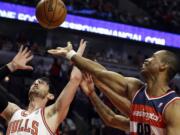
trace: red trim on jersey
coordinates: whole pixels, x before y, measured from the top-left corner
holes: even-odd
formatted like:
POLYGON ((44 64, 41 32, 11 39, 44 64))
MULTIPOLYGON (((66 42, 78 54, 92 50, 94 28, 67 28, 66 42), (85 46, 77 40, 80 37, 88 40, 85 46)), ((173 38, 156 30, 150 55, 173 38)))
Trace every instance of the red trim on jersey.
POLYGON ((131 132, 130 135, 137 135, 137 133, 131 132))
POLYGON ((145 89, 145 94, 148 99, 151 100, 158 99, 166 96, 170 94, 176 92, 174 91, 173 90, 166 93, 160 96, 150 96, 148 95, 146 90, 145 89))
POLYGON ((133 103, 135 98, 140 91, 142 89, 139 89, 135 94, 132 100, 132 104, 133 103))
POLYGON ((134 95, 132 99, 132 103, 133 103, 135 98, 137 95, 142 89, 144 87, 145 90, 146 88, 146 84, 142 86, 134 95))
POLYGON ((55 134, 56 135, 60 135, 59 131, 57 130, 55 134))
POLYGON ((180 97, 176 97, 174 98, 167 103, 164 108, 162 112, 163 117, 164 115, 165 109, 172 103, 177 100, 180 100, 180 97))
POLYGON ((156 112, 156 110, 152 107, 144 105, 141 105, 133 104, 131 110, 131 115, 130 117, 131 121, 139 122, 144 123, 149 123, 147 124, 152 125, 160 128, 164 128, 165 126, 165 125, 162 115, 160 113, 156 112), (158 120, 155 120, 156 119, 158 120))
POLYGON ((42 119, 45 126, 51 135, 55 135, 57 134, 53 133, 46 122, 44 114, 44 109, 46 108, 42 108, 41 111, 42 119))

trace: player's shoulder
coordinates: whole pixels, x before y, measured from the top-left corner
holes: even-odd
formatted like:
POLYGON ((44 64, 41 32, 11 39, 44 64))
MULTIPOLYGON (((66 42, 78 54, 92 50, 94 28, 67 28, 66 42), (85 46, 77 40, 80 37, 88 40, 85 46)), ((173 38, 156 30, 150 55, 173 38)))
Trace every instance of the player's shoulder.
POLYGON ((140 86, 144 85, 144 81, 143 83, 140 79, 133 77, 125 77, 127 81, 137 85, 141 85, 140 86))
POLYGON ((166 108, 164 114, 166 121, 172 121, 172 115, 176 120, 178 118, 179 120, 180 116, 179 114, 180 110, 180 98, 176 98, 176 99, 169 103, 169 104, 166 108))
POLYGON ((175 110, 178 109, 180 110, 180 97, 179 97, 175 99, 170 103, 169 104, 167 107, 167 109, 171 110, 172 112, 174 108, 175 110))
POLYGON ((128 93, 129 99, 133 99, 133 98, 135 94, 135 92, 136 94, 138 90, 139 90, 144 86, 145 86, 144 82, 143 82, 139 79, 132 77, 126 77, 126 79, 128 83, 128 93))

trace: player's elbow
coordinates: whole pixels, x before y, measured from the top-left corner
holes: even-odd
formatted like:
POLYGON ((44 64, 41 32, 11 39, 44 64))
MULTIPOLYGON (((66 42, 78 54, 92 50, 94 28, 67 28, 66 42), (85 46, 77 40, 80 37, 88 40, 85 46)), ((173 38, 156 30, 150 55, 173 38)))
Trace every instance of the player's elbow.
POLYGON ((108 119, 105 121, 104 121, 106 125, 110 127, 119 129, 123 131, 128 132, 130 131, 130 124, 128 119, 120 121, 117 120, 115 116, 112 116, 112 117, 108 119))
POLYGON ((112 127, 114 123, 113 122, 114 116, 108 116, 108 118, 107 116, 105 120, 104 118, 104 122, 106 126, 112 127))

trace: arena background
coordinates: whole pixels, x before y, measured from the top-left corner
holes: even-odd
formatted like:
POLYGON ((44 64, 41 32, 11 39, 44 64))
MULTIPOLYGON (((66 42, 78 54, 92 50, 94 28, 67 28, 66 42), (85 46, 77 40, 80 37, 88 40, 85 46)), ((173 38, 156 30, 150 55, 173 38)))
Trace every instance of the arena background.
MULTIPOLYGON (((58 46, 65 46, 67 41, 71 41, 76 49, 79 43, 82 38, 88 41, 88 45, 85 53, 85 57, 95 59, 109 69, 120 73, 124 75, 137 77, 142 79, 139 73, 139 68, 145 58, 149 57, 155 50, 165 49, 173 51, 179 56, 180 54, 180 12, 179 8, 180 4, 180 0, 169 1, 171 0, 148 0, 144 1, 138 0, 68 0, 65 1, 68 11, 68 16, 66 21, 61 27, 51 30, 44 29, 37 23, 34 15, 33 14, 35 6, 38 2, 38 0, 8 0, 4 1, 0 0, 0 64, 3 65, 9 62, 16 53, 20 45, 22 44, 30 48, 35 56, 31 64, 35 67, 32 72, 18 72, 10 76, 7 76, 1 83, 1 85, 4 89, 4 93, 10 101, 12 101, 25 108, 28 102, 27 94, 31 83, 35 79, 42 76, 49 76, 53 84, 55 94, 57 97, 67 82, 71 68, 66 60, 59 58, 58 59, 48 55, 46 51, 49 48, 54 48, 58 46), (107 26, 102 24, 108 24, 107 26)), ((72 104, 67 118, 59 128, 62 135, 122 135, 129 134, 118 130, 110 128, 104 125, 95 111, 87 97, 79 90, 72 104)), ((170 84, 179 94, 180 92, 180 77, 179 73, 170 84)), ((2 118, 0 126, 2 134, 5 134, 6 130, 6 124, 2 118)), ((114 108, 106 98, 102 94, 97 91, 99 95, 108 106, 114 108)))

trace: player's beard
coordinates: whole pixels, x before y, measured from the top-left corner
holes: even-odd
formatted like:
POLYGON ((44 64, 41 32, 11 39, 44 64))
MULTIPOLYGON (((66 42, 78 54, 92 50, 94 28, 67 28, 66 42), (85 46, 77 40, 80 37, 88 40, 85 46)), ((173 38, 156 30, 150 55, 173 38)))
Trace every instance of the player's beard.
POLYGON ((45 98, 45 94, 41 93, 40 93, 38 89, 32 89, 34 90, 30 90, 28 94, 30 100, 33 100, 35 97, 42 98, 42 99, 45 98))

